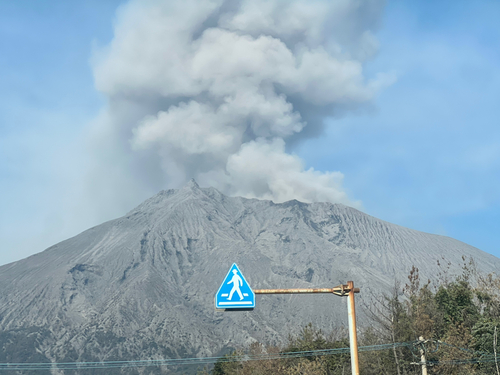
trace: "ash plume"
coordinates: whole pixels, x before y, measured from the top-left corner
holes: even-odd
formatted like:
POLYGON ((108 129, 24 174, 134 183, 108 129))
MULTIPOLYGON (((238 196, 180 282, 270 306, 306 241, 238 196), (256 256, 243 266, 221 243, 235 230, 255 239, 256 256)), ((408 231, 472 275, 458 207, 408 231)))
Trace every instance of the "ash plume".
POLYGON ((212 186, 227 194, 270 199, 279 202, 294 199, 306 202, 327 201, 355 205, 342 188, 343 175, 339 172, 324 172, 305 168, 304 163, 293 151, 293 146, 305 139, 322 134, 327 118, 339 116, 370 102, 379 89, 390 82, 391 78, 382 74, 371 80, 364 79, 363 62, 375 54, 378 46, 373 33, 379 25, 384 2, 379 0, 306 1, 298 0, 205 0, 167 1, 145 0, 126 3, 117 13, 113 39, 109 45, 96 52, 93 61, 96 88, 108 99, 108 104, 94 124, 93 146, 99 163, 93 168, 92 181, 101 181, 98 191, 103 199, 113 194, 115 199, 128 200, 136 194, 150 194, 167 187, 178 188, 194 177, 201 186, 212 186))

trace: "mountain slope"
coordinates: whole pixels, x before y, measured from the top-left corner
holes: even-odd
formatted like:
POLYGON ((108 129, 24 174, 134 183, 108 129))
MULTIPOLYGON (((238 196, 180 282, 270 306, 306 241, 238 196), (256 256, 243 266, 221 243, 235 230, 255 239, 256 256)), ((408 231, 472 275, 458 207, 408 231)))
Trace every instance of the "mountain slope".
POLYGON ((332 287, 352 279, 361 292, 357 297, 358 303, 392 287, 395 279, 404 281, 412 265, 417 266, 425 279, 435 277, 440 270, 435 262, 443 257, 452 264, 452 270, 458 270, 464 255, 475 259, 479 269, 487 273, 500 269, 500 259, 451 238, 423 233, 385 222, 343 205, 326 203, 307 204, 294 201, 278 204, 268 201, 228 197, 211 188, 202 189, 192 181, 182 189, 163 191, 143 203, 123 217, 101 224, 29 258, 0 267, 0 344, 6 345, 5 358, 15 358, 13 345, 22 339, 27 349, 23 359, 72 360, 173 357, 216 354, 225 348, 248 344, 255 340, 278 343, 311 321, 327 331, 346 323, 347 317, 344 299, 331 295, 297 296, 257 296, 257 308, 251 312, 220 312, 214 310, 214 295, 232 263, 236 261, 252 288, 332 287))

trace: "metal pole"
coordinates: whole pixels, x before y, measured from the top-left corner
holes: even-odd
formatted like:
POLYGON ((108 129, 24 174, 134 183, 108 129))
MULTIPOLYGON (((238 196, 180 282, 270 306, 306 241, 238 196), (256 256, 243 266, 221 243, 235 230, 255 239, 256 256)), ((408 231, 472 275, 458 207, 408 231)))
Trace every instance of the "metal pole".
POLYGON ((422 342, 420 350, 421 355, 422 371, 422 375, 427 375, 427 369, 425 353, 424 346, 424 339, 421 335, 418 339, 422 342))
MULTIPOLYGON (((305 294, 328 293, 332 293, 341 296, 347 296, 350 291, 348 285, 342 285, 332 288, 308 288, 286 289, 253 289, 254 294, 305 294)), ((354 288, 354 293, 359 293, 361 289, 357 288, 354 288)))
POLYGON ((350 345, 351 361, 352 375, 359 375, 359 370, 358 347, 357 339, 356 320, 355 309, 354 288, 353 281, 348 281, 347 285, 349 289, 348 300, 348 315, 349 331, 350 345))
POLYGON ((494 349, 495 362, 496 366, 497 375, 500 375, 500 372, 497 359, 497 349, 496 351, 497 343, 497 326, 495 326, 494 333, 494 341, 493 345, 494 349))
POLYGON ((347 284, 343 284, 333 288, 309 288, 287 289, 256 289, 252 291, 256 294, 291 294, 314 293, 332 293, 339 296, 348 296, 348 315, 349 329, 350 345, 351 361, 352 375, 359 375, 358 345, 357 338, 355 308, 354 294, 360 292, 360 288, 354 288, 353 281, 348 281, 347 284))

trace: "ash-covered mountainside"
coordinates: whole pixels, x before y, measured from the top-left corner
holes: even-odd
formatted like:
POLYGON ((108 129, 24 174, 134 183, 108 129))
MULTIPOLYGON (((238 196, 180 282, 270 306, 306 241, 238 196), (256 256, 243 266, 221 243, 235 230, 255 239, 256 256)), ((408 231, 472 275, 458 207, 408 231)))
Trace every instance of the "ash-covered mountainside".
POLYGON ((257 308, 251 312, 220 312, 214 310, 214 296, 232 263, 236 261, 252 288, 331 287, 352 280, 362 291, 357 297, 358 303, 391 288, 395 279, 404 281, 412 265, 417 266, 425 279, 435 277, 440 270, 435 262, 443 257, 457 269, 462 263, 461 256, 473 257, 481 271, 492 272, 500 268, 499 259, 454 239, 415 231, 385 222, 343 205, 326 203, 307 204, 295 201, 276 204, 270 201, 228 197, 211 188, 203 189, 193 181, 182 189, 163 191, 146 201, 123 217, 101 224, 29 258, 0 267, 0 347, 4 347, 0 361, 62 361, 106 359, 136 359, 217 354, 225 348, 245 345, 256 340, 271 343, 285 342, 288 336, 310 322, 328 331, 346 322, 345 299, 330 295, 298 296, 257 296, 257 308))

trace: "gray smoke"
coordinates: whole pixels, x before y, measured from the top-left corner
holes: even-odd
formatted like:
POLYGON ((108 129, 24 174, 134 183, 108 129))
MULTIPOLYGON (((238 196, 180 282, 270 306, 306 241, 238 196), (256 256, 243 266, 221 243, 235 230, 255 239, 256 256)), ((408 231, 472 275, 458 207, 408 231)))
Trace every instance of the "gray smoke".
POLYGON ((373 31, 379 26, 384 0, 342 0, 334 1, 294 0, 186 0, 180 1, 134 0, 121 7, 117 14, 114 37, 110 45, 95 53, 93 64, 97 89, 107 97, 108 105, 94 125, 93 143, 99 164, 94 169, 91 181, 102 181, 95 189, 102 195, 126 200, 141 192, 153 193, 162 188, 182 186, 189 178, 195 178, 202 186, 210 185, 230 195, 271 199, 277 202, 296 199, 307 202, 324 201, 352 204, 342 187, 343 174, 339 172, 323 172, 305 168, 302 160, 291 152, 296 142, 322 134, 325 119, 338 116, 369 103, 378 90, 389 83, 391 77, 382 75, 368 81, 363 77, 363 62, 375 54, 378 47, 373 31))

